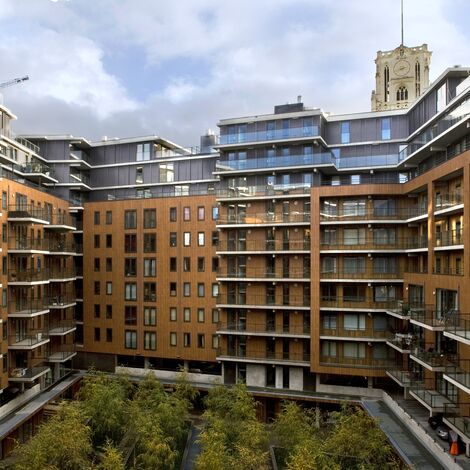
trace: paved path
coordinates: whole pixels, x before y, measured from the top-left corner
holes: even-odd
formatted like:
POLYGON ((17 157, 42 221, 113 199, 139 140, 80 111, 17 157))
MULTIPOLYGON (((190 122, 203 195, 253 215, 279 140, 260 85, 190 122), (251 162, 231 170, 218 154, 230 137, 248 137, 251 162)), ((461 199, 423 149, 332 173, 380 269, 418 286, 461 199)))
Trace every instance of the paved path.
POLYGON ((405 426, 387 406, 383 401, 363 401, 363 405, 370 415, 379 419, 380 426, 404 461, 412 468, 418 470, 440 470, 445 469, 434 457, 405 426))
POLYGON ((189 437, 186 448, 187 452, 181 466, 181 470, 195 470, 195 465, 196 459, 201 451, 201 447, 198 441, 200 434, 200 425, 192 424, 190 437, 189 437))

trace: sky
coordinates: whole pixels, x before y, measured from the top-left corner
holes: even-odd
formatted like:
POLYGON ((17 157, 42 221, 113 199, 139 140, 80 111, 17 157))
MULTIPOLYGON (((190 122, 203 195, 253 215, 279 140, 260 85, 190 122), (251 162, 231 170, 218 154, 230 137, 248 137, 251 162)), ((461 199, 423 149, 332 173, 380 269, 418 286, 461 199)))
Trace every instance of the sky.
MULTIPOLYGON (((26 134, 70 134, 94 140, 103 138, 158 135, 185 146, 198 145, 200 136, 210 129, 216 132, 219 119, 271 113, 274 105, 295 102, 300 94, 306 106, 318 108, 334 113, 370 111, 370 95, 374 87, 375 59, 378 50, 392 50, 400 44, 400 0, 0 0, 0 82, 27 75, 31 80, 2 90, 4 104, 19 118, 13 125, 14 132, 26 134)), ((455 65, 470 66, 470 2, 466 0, 404 0, 404 45, 415 46, 427 43, 432 53, 430 80, 437 78, 447 67, 455 65)))

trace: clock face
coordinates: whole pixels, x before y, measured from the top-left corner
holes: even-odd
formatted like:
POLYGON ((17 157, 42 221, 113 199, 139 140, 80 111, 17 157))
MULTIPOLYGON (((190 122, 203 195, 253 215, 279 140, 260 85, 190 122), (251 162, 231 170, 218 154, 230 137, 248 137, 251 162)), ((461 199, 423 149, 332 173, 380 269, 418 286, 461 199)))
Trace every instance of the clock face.
POLYGON ((410 69, 410 65, 408 61, 402 59, 396 62, 393 68, 394 73, 399 76, 403 76, 407 74, 408 73, 410 69))

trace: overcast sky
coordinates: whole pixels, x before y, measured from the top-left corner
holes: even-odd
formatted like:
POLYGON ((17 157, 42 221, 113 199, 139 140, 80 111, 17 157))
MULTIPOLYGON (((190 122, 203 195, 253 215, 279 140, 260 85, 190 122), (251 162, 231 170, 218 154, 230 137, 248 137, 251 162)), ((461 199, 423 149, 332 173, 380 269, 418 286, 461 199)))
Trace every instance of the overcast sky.
MULTIPOLYGON (((120 137, 156 134, 184 145, 197 145, 201 134, 210 128, 216 130, 218 119, 271 112, 274 105, 296 101, 297 95, 302 95, 305 105, 336 113, 366 111, 370 109, 370 94, 374 86, 374 61, 377 50, 390 50, 400 45, 400 0, 0 0, 0 82, 24 75, 30 75, 30 81, 3 90, 4 102, 19 118, 14 127, 15 132, 33 134, 71 134, 95 140, 103 136, 120 137)), ((427 43, 432 51, 431 80, 440 75, 446 67, 458 64, 470 67, 470 0, 405 0, 405 44, 411 46, 427 43)))

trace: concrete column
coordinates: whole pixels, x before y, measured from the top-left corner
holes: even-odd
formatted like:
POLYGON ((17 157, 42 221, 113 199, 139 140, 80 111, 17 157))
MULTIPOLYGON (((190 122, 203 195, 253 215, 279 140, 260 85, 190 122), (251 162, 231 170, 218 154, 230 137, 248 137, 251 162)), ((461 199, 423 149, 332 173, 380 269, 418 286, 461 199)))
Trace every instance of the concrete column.
POLYGON ((283 370, 282 366, 276 366, 276 370, 275 385, 276 388, 283 388, 283 370))
POLYGON ((299 367, 290 367, 289 370, 289 389, 294 390, 302 391, 303 389, 303 369, 299 367))

